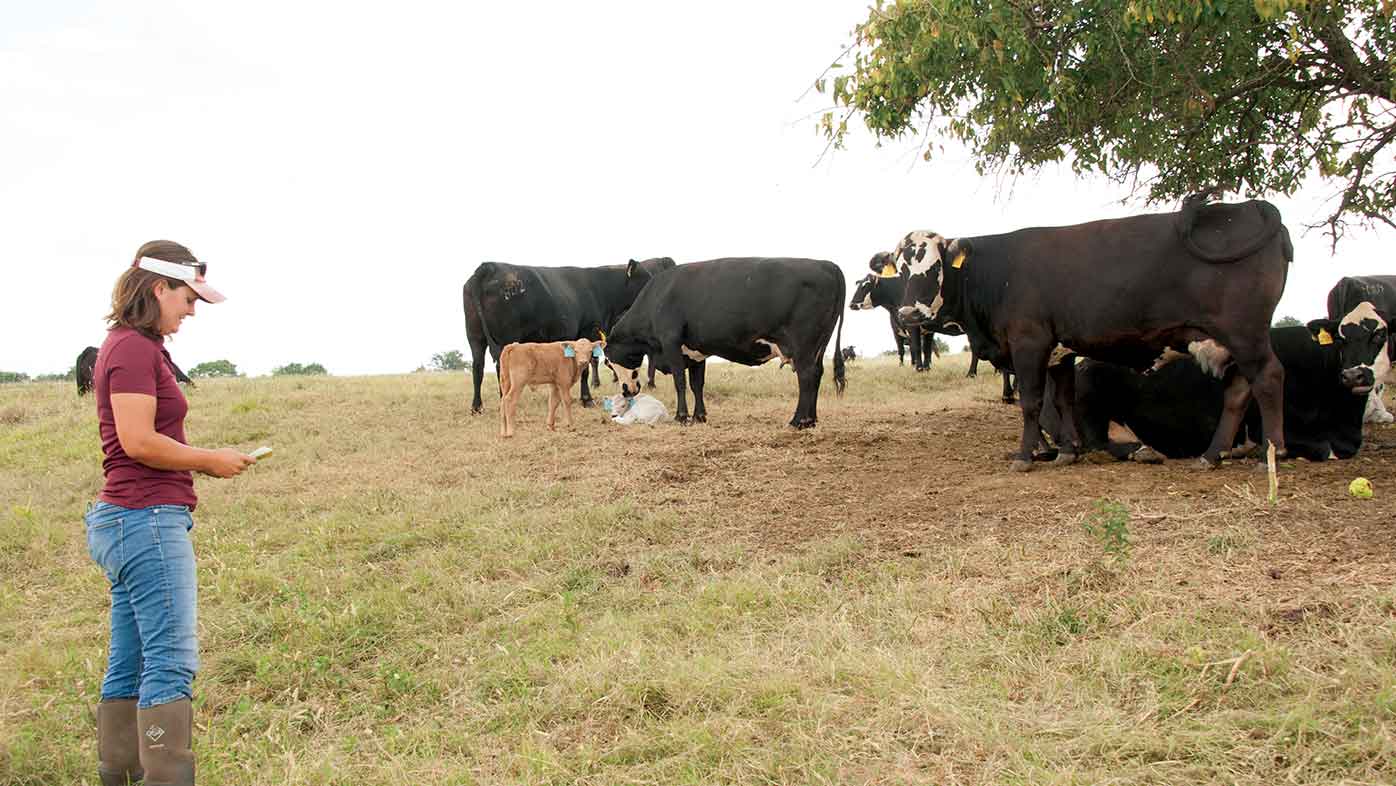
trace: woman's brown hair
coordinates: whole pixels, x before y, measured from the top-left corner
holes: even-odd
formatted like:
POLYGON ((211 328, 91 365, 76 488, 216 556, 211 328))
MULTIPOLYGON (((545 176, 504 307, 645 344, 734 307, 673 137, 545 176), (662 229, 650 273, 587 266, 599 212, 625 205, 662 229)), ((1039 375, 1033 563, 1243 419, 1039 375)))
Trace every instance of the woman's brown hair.
POLYGON ((182 281, 133 266, 143 257, 173 262, 199 262, 185 246, 168 240, 157 240, 144 243, 136 253, 132 265, 121 274, 114 287, 112 297, 112 311, 105 317, 111 328, 126 327, 134 329, 151 338, 160 338, 159 326, 160 306, 153 293, 156 282, 163 281, 173 290, 187 285, 182 281))

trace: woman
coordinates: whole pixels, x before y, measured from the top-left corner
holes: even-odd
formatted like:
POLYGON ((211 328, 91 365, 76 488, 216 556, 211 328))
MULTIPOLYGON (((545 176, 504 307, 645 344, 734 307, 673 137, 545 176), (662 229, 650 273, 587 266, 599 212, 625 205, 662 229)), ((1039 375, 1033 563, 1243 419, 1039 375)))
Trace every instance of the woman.
POLYGON ((172 362, 163 347, 164 337, 178 331, 184 318, 194 314, 197 300, 216 304, 225 298, 204 281, 205 267, 183 246, 167 240, 145 243, 114 287, 109 333, 98 354, 93 376, 103 454, 104 488, 85 516, 90 554, 109 578, 112 604, 110 653, 97 713, 99 776, 102 786, 130 783, 144 776, 147 786, 194 783, 191 688, 197 665, 195 564, 189 533, 196 501, 191 470, 226 479, 238 475, 256 460, 233 448, 203 449, 187 445, 183 424, 188 405, 175 379, 172 362))

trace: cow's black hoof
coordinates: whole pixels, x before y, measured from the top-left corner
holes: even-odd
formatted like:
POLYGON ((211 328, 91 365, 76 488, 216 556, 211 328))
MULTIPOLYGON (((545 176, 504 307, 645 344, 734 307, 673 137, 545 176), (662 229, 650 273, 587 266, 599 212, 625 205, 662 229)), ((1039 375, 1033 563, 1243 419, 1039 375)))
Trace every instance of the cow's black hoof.
POLYGON ((675 417, 675 422, 679 424, 685 426, 690 425, 691 421, 690 417, 686 415, 680 415, 675 417))
POLYGON ((1161 453, 1150 447, 1144 446, 1130 454, 1129 460, 1137 463, 1154 464, 1160 464, 1165 463, 1166 459, 1161 453))
POLYGON ((592 408, 595 404, 593 399, 588 398, 586 399, 582 399, 580 403, 585 408, 592 408))
POLYGON ((967 373, 965 378, 974 379, 978 376, 974 373, 967 373))
POLYGON ((695 414, 693 417, 693 422, 702 424, 707 422, 706 414, 704 413, 702 414, 695 414))
POLYGON ((1010 470, 1014 472, 1029 472, 1032 468, 1032 463, 1030 460, 1014 459, 1010 465, 1010 470))
POLYGON ((1014 398, 1003 398, 1001 400, 1003 404, 1008 405, 1013 405, 1017 403, 1017 400, 1014 398))
POLYGON ((803 430, 813 428, 816 426, 817 422, 814 418, 796 418, 791 421, 790 425, 797 430, 803 430))
POLYGON ((473 406, 471 410, 471 415, 478 415, 483 413, 483 406, 473 406))
POLYGON ((1204 455, 1198 459, 1198 465, 1201 469, 1212 470, 1218 468, 1221 462, 1219 457, 1209 457, 1204 455))

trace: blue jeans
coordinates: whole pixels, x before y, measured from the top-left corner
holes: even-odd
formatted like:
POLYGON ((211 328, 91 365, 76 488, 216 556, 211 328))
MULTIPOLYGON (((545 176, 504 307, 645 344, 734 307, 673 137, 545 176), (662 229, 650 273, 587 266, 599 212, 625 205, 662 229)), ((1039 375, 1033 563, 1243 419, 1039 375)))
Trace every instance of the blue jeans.
POLYGON ((134 510, 100 501, 90 507, 85 517, 90 557, 104 570, 111 587, 111 641, 107 670, 101 689, 101 699, 138 698, 138 707, 143 709, 192 696, 192 682, 198 667, 196 620, 197 585, 194 554, 189 534, 193 521, 187 506, 160 505, 134 510))

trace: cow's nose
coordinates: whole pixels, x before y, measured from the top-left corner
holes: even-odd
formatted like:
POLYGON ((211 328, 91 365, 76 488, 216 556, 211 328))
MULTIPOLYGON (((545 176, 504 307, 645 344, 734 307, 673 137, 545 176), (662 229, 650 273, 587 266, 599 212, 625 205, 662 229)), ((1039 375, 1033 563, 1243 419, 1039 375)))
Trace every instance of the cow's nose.
POLYGON ((1373 373, 1370 369, 1360 368, 1349 368, 1343 370, 1341 374, 1341 380, 1345 386, 1352 388, 1370 386, 1373 381, 1373 373))

